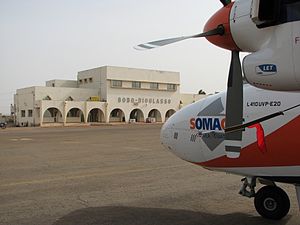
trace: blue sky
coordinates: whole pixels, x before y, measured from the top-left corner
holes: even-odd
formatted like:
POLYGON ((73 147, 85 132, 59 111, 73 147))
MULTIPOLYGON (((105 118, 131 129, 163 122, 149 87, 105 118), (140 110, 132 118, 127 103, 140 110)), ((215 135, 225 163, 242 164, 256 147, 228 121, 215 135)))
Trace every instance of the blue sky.
POLYGON ((133 49, 134 45, 153 40, 200 33, 209 17, 222 6, 219 1, 179 0, 150 1, 126 0, 43 0, 0 0, 0 81, 1 85, 0 94, 0 113, 9 113, 9 104, 13 103, 13 95, 16 89, 31 86, 43 86, 46 80, 57 79, 75 79, 78 71, 106 65, 177 71, 181 73, 181 91, 187 93, 197 93, 201 88, 209 93, 225 90, 230 58, 230 52, 214 46, 204 39, 190 40, 150 51, 137 51, 133 49))

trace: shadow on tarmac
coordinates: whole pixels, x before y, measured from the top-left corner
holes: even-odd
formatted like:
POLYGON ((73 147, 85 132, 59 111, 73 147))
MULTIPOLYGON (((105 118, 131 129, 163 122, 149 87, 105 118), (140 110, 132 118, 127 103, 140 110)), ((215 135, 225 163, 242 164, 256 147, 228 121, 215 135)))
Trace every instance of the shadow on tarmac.
POLYGON ((130 225, 284 225, 289 221, 289 216, 280 221, 273 221, 264 219, 258 216, 256 217, 242 213, 238 213, 223 215, 218 215, 206 213, 183 210, 156 208, 145 208, 111 206, 107 207, 88 208, 77 210, 57 220, 53 225, 130 225))

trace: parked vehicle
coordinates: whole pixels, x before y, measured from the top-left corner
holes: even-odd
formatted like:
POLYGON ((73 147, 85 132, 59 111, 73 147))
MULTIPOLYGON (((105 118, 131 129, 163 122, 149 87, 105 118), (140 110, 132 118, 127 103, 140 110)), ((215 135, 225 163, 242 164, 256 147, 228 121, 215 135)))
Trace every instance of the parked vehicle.
POLYGON ((0 122, 0 128, 5 129, 7 124, 6 122, 0 122))

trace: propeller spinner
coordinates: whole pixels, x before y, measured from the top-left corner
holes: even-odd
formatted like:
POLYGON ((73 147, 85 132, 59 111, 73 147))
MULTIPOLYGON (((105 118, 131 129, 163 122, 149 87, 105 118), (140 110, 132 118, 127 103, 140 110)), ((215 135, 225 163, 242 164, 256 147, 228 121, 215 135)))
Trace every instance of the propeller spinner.
POLYGON ((227 87, 226 110, 226 119, 225 140, 225 148, 228 158, 238 158, 241 150, 242 134, 243 130, 238 130, 227 132, 226 129, 240 125, 243 123, 243 84, 241 64, 239 56, 239 52, 240 50, 233 40, 230 30, 230 14, 233 4, 230 0, 220 0, 224 7, 218 11, 209 19, 204 28, 204 32, 199 34, 174 38, 165 39, 146 43, 135 46, 134 48, 140 50, 148 50, 185 40, 190 39, 204 37, 210 42, 222 48, 229 49, 232 53, 229 73, 227 87))

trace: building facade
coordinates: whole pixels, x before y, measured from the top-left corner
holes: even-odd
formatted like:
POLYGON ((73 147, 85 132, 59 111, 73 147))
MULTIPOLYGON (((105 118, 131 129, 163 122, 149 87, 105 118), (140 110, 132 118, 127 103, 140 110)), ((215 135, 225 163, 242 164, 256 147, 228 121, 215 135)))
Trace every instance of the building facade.
POLYGON ((198 95, 180 94, 180 74, 176 72, 150 70, 121 67, 106 66, 78 72, 77 80, 55 80, 47 81, 45 87, 33 87, 18 89, 14 97, 14 104, 16 120, 16 125, 21 126, 69 125, 76 123, 102 123, 133 122, 165 122, 168 118, 182 107, 206 96, 204 95, 198 95))

